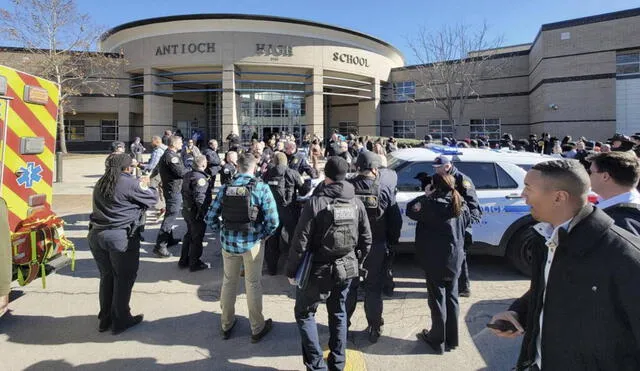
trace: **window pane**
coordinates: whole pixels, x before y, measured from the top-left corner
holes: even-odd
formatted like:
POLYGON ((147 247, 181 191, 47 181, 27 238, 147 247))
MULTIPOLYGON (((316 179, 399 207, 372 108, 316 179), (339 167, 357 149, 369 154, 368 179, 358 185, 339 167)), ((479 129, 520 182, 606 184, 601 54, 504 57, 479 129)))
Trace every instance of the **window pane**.
POLYGON ((497 189, 498 185, 496 175, 495 167, 493 163, 470 163, 460 162, 454 164, 461 172, 470 177, 475 186, 476 189, 497 189))
POLYGON ((640 64, 628 64, 626 65, 618 65, 617 68, 617 73, 618 75, 622 75, 636 73, 640 72, 640 64))
POLYGON ((431 162, 414 162, 401 169, 397 171, 398 179, 397 187, 399 191, 421 191, 420 187, 421 183, 418 179, 414 179, 417 174, 421 172, 425 172, 431 175, 435 172, 431 162))
POLYGON ((518 186, 516 182, 511 178, 507 172, 498 165, 496 166, 497 172, 499 185, 501 189, 513 189, 518 188, 518 186))
POLYGON ((636 62, 640 62, 640 53, 632 53, 630 54, 621 54, 617 55, 616 59, 616 63, 625 63, 636 62))

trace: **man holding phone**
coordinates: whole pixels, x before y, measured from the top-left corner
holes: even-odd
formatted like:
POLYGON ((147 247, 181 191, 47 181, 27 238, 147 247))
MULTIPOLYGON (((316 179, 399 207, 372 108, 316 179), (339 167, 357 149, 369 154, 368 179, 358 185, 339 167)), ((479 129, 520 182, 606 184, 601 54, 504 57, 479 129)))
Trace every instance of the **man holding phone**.
POLYGON ((508 311, 496 314, 488 325, 497 336, 510 338, 524 335, 516 370, 640 370, 640 291, 636 285, 640 280, 640 239, 627 231, 614 225, 614 220, 586 200, 591 185, 586 169, 577 160, 558 160, 536 164, 526 175, 523 196, 531 209, 531 214, 539 223, 533 227, 539 235, 531 240, 533 273, 529 291, 511 305, 508 311))

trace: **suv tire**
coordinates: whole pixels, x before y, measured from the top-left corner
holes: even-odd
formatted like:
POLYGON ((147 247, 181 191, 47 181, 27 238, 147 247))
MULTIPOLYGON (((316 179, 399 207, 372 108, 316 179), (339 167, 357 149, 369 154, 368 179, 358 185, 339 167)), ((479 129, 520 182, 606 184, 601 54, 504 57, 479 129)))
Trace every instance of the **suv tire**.
POLYGON ((531 224, 518 229, 511 237, 507 246, 507 257, 510 262, 518 271, 531 278, 532 272, 532 246, 533 248, 532 240, 536 233, 533 228, 533 224, 531 224))

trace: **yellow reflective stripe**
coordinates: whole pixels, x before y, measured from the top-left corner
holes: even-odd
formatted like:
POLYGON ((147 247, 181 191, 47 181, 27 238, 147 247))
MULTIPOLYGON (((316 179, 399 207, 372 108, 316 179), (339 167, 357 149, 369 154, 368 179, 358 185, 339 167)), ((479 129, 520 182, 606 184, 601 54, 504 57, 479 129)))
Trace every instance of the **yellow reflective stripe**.
POLYGON ((19 218, 22 220, 27 217, 28 203, 16 194, 8 187, 2 187, 2 196, 5 200, 7 204, 8 209, 19 218))

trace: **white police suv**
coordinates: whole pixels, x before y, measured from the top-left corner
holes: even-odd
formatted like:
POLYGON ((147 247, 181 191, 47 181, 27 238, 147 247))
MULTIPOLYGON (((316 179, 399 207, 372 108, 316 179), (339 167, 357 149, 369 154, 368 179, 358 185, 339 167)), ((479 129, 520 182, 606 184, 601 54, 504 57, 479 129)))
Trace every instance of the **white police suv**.
POLYGON ((403 225, 399 246, 401 251, 411 248, 415 240, 415 232, 416 222, 406 217, 405 210, 408 202, 423 194, 420 181, 414 177, 421 171, 433 176, 434 171, 432 164, 435 158, 441 155, 449 156, 456 168, 471 178, 475 186, 483 213, 481 223, 472 225, 474 245, 468 253, 501 256, 506 256, 515 267, 524 274, 531 275, 531 257, 530 244, 526 243, 534 232, 529 227, 535 223, 521 194, 524 187, 524 178, 528 170, 537 163, 554 159, 554 157, 533 153, 512 151, 504 149, 496 150, 446 147, 438 145, 431 145, 426 148, 414 148, 395 151, 388 155, 388 167, 396 171, 398 176, 398 190, 396 198, 403 216, 403 225))

